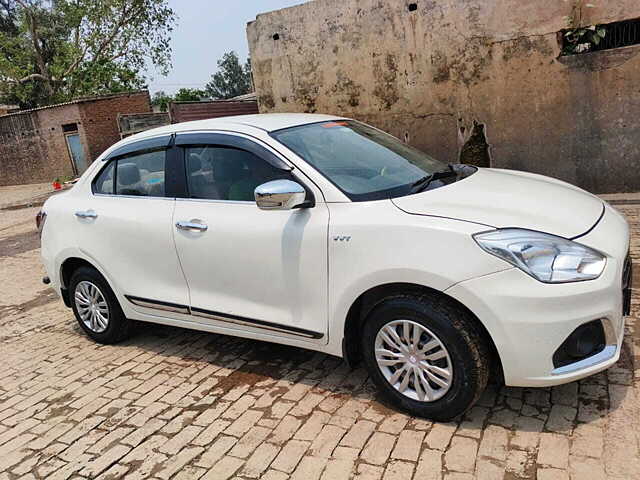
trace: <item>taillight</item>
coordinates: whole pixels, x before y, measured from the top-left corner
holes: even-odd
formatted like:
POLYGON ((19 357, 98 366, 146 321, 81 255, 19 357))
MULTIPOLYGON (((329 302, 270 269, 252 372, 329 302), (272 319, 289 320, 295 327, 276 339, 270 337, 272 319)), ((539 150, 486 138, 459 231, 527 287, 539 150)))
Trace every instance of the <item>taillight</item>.
POLYGON ((43 210, 40 210, 36 216, 36 223, 37 229, 41 237, 47 215, 46 214, 43 210))

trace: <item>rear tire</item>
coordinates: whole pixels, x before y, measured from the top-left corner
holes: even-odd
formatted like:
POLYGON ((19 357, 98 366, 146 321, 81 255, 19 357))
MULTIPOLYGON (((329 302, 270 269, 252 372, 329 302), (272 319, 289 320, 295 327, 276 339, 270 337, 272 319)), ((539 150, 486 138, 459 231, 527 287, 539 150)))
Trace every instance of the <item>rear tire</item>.
POLYGON ((89 337, 99 343, 106 344, 113 344, 121 341, 130 336, 132 321, 126 318, 114 293, 102 275, 94 268, 83 266, 74 271, 71 277, 68 290, 69 300, 76 318, 80 326, 89 337))
POLYGON ((365 320, 363 328, 362 345, 363 358, 374 383, 390 402, 413 415, 440 421, 448 421, 464 413, 478 400, 486 387, 489 375, 490 355, 487 345, 474 319, 468 312, 445 297, 434 294, 389 297, 375 307, 365 320))

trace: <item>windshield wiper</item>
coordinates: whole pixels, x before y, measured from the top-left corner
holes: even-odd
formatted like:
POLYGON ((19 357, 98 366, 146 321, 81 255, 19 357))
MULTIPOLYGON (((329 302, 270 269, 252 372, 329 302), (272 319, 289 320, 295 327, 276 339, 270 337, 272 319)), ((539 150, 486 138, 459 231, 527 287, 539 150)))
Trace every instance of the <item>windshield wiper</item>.
POLYGON ((412 184, 411 189, 411 193, 417 193, 426 190, 432 181, 458 175, 452 164, 448 164, 447 170, 437 171, 423 177, 418 180, 412 184))

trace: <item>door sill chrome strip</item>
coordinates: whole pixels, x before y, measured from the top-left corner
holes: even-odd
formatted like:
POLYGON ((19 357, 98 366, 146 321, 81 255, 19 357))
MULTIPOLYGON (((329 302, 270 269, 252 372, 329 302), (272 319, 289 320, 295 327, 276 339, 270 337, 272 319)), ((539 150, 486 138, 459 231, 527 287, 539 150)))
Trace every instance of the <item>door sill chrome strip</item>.
POLYGON ((148 299, 126 295, 125 296, 128 301, 135 305, 142 307, 166 311, 175 313, 186 314, 190 314, 190 310, 188 306, 177 304, 148 299))
POLYGON ((259 320, 252 319, 205 310, 192 307, 191 309, 192 315, 224 322, 258 328, 315 339, 319 339, 325 336, 321 333, 315 332, 295 327, 290 327, 259 320))
POLYGON ((195 316, 227 323, 258 328, 266 330, 314 339, 319 339, 325 336, 321 333, 307 330, 295 327, 291 327, 258 320, 201 309, 187 306, 126 295, 126 299, 133 304, 141 307, 195 316))

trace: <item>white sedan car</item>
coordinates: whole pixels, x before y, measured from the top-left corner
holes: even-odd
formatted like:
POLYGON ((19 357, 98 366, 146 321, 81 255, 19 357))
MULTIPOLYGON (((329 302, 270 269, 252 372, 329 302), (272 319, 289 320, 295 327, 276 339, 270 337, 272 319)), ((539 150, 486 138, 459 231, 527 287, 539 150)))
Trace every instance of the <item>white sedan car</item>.
POLYGON ((129 137, 111 147, 93 163, 71 191, 48 199, 38 217, 47 282, 61 295, 86 333, 100 343, 114 343, 126 337, 137 320, 286 344, 343 357, 353 365, 362 359, 376 385, 395 405, 414 414, 439 420, 451 419, 468 409, 480 396, 491 377, 512 386, 548 386, 573 381, 606 369, 619 358, 630 294, 629 227, 621 215, 597 197, 561 181, 522 172, 444 164, 381 131, 357 121, 325 115, 273 114, 221 118, 166 126, 129 137))

